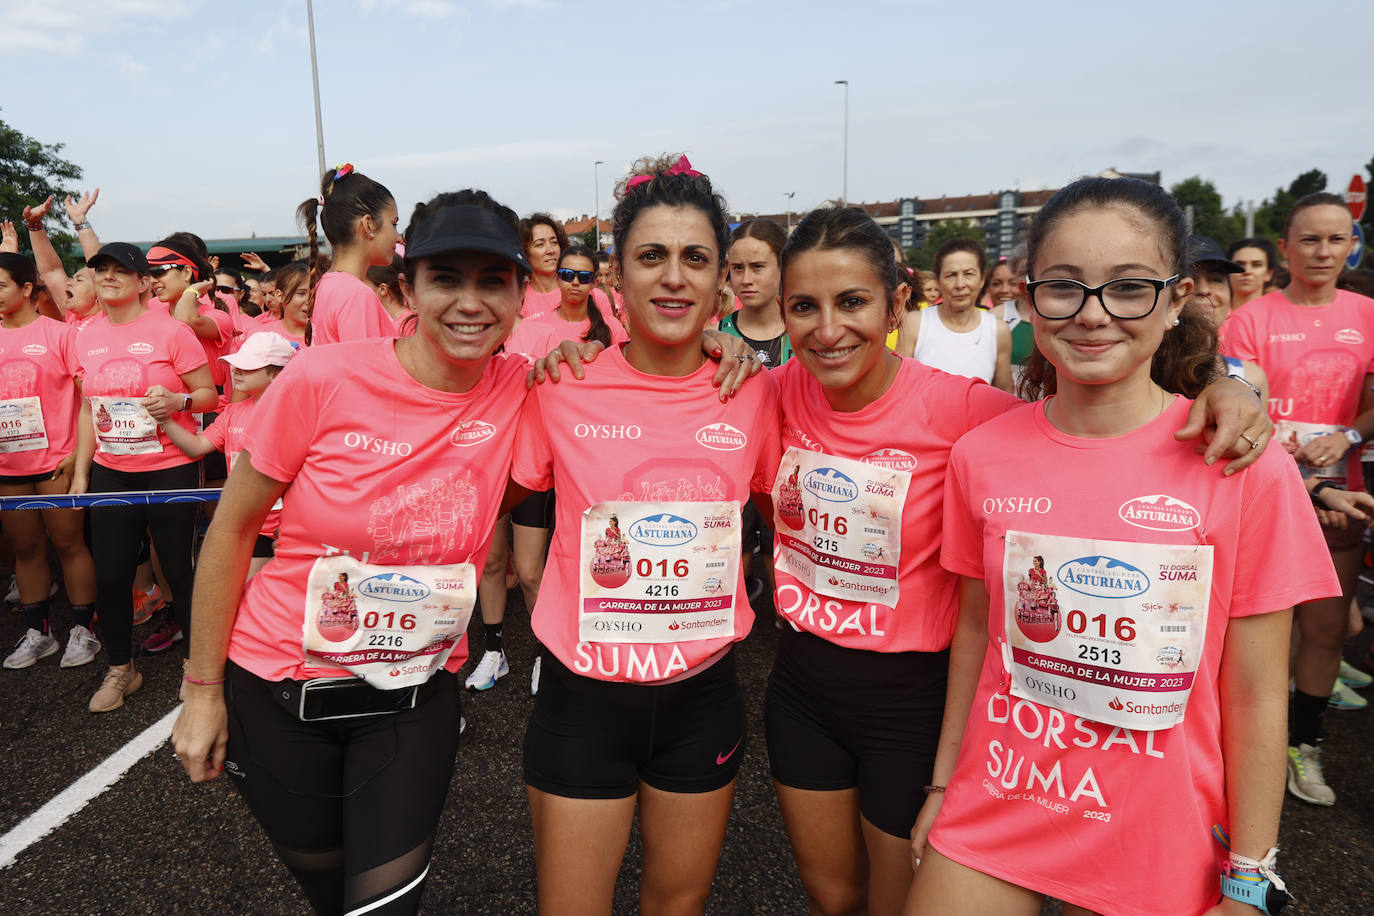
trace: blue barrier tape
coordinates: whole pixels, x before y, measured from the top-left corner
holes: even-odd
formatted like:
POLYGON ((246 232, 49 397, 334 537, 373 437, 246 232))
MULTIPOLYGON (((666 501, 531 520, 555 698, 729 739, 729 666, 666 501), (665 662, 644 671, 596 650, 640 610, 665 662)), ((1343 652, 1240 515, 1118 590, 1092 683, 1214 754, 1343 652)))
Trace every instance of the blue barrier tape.
POLYGON ((177 503, 197 503, 219 501, 222 490, 213 488, 176 490, 91 493, 76 495, 13 496, 0 498, 0 511, 90 507, 95 508, 117 506, 123 507, 177 503))

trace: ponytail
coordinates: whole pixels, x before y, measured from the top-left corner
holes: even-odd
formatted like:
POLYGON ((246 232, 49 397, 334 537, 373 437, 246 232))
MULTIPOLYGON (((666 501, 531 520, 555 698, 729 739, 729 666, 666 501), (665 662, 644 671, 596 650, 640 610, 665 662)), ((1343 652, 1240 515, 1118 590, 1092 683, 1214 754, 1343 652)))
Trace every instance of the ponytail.
MULTIPOLYGON (((586 342, 596 341, 608 348, 611 344, 611 331, 594 299, 596 288, 594 278, 588 293, 586 305, 589 323, 588 330, 581 339, 586 342)), ((567 259, 575 257, 590 261, 595 275, 598 263, 596 253, 586 246, 575 244, 563 248, 558 261, 558 267, 561 268, 567 259)))

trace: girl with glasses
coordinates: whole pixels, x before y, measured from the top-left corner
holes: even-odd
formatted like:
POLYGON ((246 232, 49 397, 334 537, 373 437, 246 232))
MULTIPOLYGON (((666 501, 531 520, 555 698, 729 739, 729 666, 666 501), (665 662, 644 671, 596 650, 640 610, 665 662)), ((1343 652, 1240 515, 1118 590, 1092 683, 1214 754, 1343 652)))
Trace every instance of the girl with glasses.
POLYGON ((1273 870, 1282 789, 1287 644, 1292 605, 1338 590, 1299 477, 1279 449, 1264 454, 1241 474, 1198 464, 1193 448, 1175 434, 1191 402, 1217 371, 1214 332, 1186 303, 1186 225, 1178 205, 1158 186, 1129 179, 1089 178, 1060 190, 1037 216, 1028 241, 1035 341, 1024 385, 1039 401, 1003 415, 962 438, 951 453, 945 491, 941 564, 962 578, 944 721, 930 786, 911 840, 917 871, 906 914, 1040 913, 1046 895, 1065 901, 1065 913, 1215 914, 1247 911, 1241 902, 1260 900, 1276 912, 1284 887, 1273 870), (1132 851, 1150 867, 1132 865, 1132 851))

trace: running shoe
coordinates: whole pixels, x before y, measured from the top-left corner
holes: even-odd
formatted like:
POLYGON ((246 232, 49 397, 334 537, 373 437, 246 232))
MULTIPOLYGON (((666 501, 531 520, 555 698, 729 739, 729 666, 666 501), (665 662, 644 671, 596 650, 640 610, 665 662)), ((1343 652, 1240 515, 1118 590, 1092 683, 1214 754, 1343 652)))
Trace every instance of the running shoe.
POLYGON ((16 577, 11 574, 10 586, 4 600, 6 604, 19 605, 20 601, 19 590, 16 577))
POLYGON ((480 691, 489 689, 494 686, 499 678, 506 676, 509 672, 508 663, 503 651, 485 651, 476 667, 466 680, 465 685, 467 689, 480 691))
POLYGON ((180 625, 173 614, 164 612, 163 620, 142 643, 140 648, 144 652, 150 654, 158 654, 171 648, 174 643, 180 641, 184 638, 180 625))
POLYGON ((136 587, 133 591, 134 610, 132 624, 136 626, 146 623, 156 611, 165 606, 165 601, 158 585, 154 583, 152 589, 146 592, 136 587))
POLYGON ((1287 774, 1287 788, 1294 796, 1309 803, 1325 806, 1333 806, 1335 799, 1334 791, 1325 783, 1320 760, 1321 749, 1304 743, 1288 749, 1287 774))
POLYGON ((1363 709, 1368 705, 1368 701, 1339 679, 1335 683, 1327 704, 1331 709, 1345 710, 1352 710, 1363 709))
POLYGON ((538 694, 541 668, 542 656, 536 656, 532 667, 531 684, 530 692, 533 697, 538 694))
POLYGON ((1339 680, 1351 688, 1361 689, 1370 686, 1374 681, 1374 677, 1350 664, 1342 658, 1340 663, 1339 674, 1339 680))
POLYGON ((23 669, 34 665, 38 660, 54 654, 60 647, 56 639, 49 634, 45 634, 31 627, 18 642, 13 652, 3 660, 3 667, 7 669, 23 669))
POLYGON ((100 713, 112 711, 124 705, 125 698, 140 689, 143 683, 142 675, 131 667, 128 669, 109 667, 101 686, 91 698, 88 708, 92 713, 100 713))
POLYGON ((69 639, 66 649, 60 662, 60 667, 67 668, 82 666, 92 661, 101 649, 101 643, 89 628, 79 625, 75 625, 70 629, 69 639))

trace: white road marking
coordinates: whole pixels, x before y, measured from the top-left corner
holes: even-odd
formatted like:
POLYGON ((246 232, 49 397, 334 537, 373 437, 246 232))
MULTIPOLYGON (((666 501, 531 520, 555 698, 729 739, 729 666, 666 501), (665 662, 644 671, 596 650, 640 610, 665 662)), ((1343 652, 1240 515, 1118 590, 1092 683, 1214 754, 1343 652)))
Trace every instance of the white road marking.
POLYGON ((9 867, 24 850, 55 830, 119 780, 136 763, 168 740, 181 705, 172 710, 13 828, 0 839, 0 869, 9 867))

